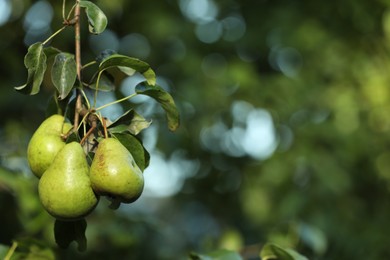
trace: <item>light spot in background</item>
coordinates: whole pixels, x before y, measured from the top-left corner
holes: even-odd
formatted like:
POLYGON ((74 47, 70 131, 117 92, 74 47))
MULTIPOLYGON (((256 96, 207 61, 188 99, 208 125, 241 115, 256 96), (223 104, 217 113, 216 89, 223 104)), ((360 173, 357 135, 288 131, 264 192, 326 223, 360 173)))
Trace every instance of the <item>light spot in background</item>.
POLYGON ((233 102, 233 103, 231 106, 231 113, 233 117, 234 123, 242 125, 246 123, 246 119, 247 119, 249 113, 254 109, 253 105, 245 101, 237 100, 233 102))
POLYGON ((24 27, 26 34, 24 40, 25 45, 29 45, 37 41, 43 40, 49 35, 51 30, 50 26, 53 16, 53 10, 51 5, 46 1, 38 1, 30 7, 25 16, 24 23, 24 27))
POLYGON ((222 34, 222 25, 219 21, 215 20, 213 20, 209 22, 204 24, 198 24, 196 27, 195 32, 199 40, 205 43, 213 43, 219 40, 222 34))
MULTIPOLYGON (((134 74, 134 75, 123 80, 123 81, 120 88, 122 93, 124 96, 128 96, 134 93, 136 85, 144 81, 145 79, 142 75, 138 74, 134 74)), ((130 99, 130 101, 133 103, 137 103, 136 104, 144 102, 149 99, 149 97, 145 95, 138 95, 130 99)))
POLYGON ((271 156, 278 146, 278 142, 273 122, 272 117, 268 111, 264 109, 254 108, 248 103, 244 101, 238 101, 232 104, 232 114, 234 121, 233 126, 230 128, 220 120, 217 120, 214 124, 209 127, 204 127, 200 134, 200 140, 201 144, 204 148, 216 153, 220 152, 235 157, 249 156, 255 159, 264 160, 271 156))
POLYGON ((169 159, 165 158, 159 151, 155 150, 151 152, 151 159, 149 167, 144 171, 145 185, 145 196, 164 197, 172 196, 181 190, 185 180, 189 177, 193 176, 198 170, 200 165, 199 161, 186 159, 184 152, 179 150, 173 153, 169 159))
POLYGON ((183 15, 193 22, 199 24, 204 24, 209 22, 215 19, 218 13, 218 8, 213 1, 209 0, 180 0, 179 5, 183 15))
POLYGON ((285 75, 289 77, 296 77, 299 72, 302 66, 303 60, 301 55, 295 48, 287 47, 279 48, 281 47, 276 47, 271 49, 269 56, 269 62, 272 67, 276 70, 281 71, 285 75))
POLYGON ((226 18, 221 21, 222 23, 224 32, 223 33, 223 39, 227 41, 233 42, 238 40, 242 37, 244 36, 246 29, 246 24, 244 20, 241 16, 237 15, 233 15, 235 16, 230 16, 226 18))
POLYGON ((89 43, 91 48, 94 52, 96 55, 101 53, 103 51, 109 49, 116 51, 118 51, 119 47, 119 40, 115 32, 112 31, 108 29, 107 28, 104 32, 98 35, 90 35, 89 39, 89 43))
POLYGON ((38 1, 30 7, 26 14, 24 22, 24 29, 27 31, 34 32, 38 34, 43 31, 46 31, 50 26, 53 16, 53 10, 51 5, 46 1, 38 1))
POLYGON ((151 48, 148 39, 144 36, 140 34, 136 33, 132 33, 122 38, 120 42, 119 48, 119 52, 122 54, 135 57, 141 59, 146 59, 149 55, 151 51, 151 48))
POLYGON ((273 121, 271 116, 269 112, 263 109, 255 109, 249 113, 247 120, 246 134, 244 135, 242 144, 246 153, 252 157, 258 159, 265 159, 271 156, 275 150, 277 146, 277 142, 274 129, 273 121))
POLYGON ((213 78, 217 78, 222 77, 225 75, 227 67, 227 63, 226 58, 222 55, 218 53, 213 53, 204 57, 201 66, 203 73, 209 77, 213 78))
POLYGON ((0 0, 0 26, 6 23, 9 19, 11 15, 12 11, 12 7, 9 0, 0 0))
MULTIPOLYGON (((109 106, 100 110, 100 111, 104 117, 106 117, 112 121, 116 120, 119 117, 124 113, 122 106, 119 104, 113 104, 109 106)), ((101 106, 112 102, 117 100, 115 94, 112 92, 98 92, 98 97, 96 103, 96 108, 101 106)), ((91 92, 86 92, 87 97, 91 104, 92 105, 93 105, 94 95, 95 91, 91 92)))

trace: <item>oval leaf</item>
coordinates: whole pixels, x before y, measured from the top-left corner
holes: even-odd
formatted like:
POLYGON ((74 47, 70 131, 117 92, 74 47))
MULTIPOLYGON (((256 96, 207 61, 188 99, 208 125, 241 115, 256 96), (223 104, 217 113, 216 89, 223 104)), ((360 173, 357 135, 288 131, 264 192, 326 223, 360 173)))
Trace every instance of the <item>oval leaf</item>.
POLYGON ((16 90, 21 92, 25 94, 32 95, 36 94, 40 91, 40 87, 42 83, 45 72, 47 67, 46 62, 47 58, 43 50, 43 44, 39 42, 30 46, 26 55, 25 54, 24 63, 28 71, 27 83, 21 86, 15 87, 16 90))
POLYGON ((142 172, 149 164, 150 156, 148 152, 144 147, 141 141, 136 137, 128 133, 116 133, 112 135, 119 140, 127 149, 132 155, 136 163, 141 170, 142 172))
POLYGON ((127 131, 134 135, 138 134, 143 130, 150 126, 151 122, 147 120, 133 110, 129 110, 120 117, 118 119, 108 126, 108 130, 112 133, 122 133, 127 131))
POLYGON ((155 85, 156 80, 156 76, 153 70, 151 69, 149 64, 136 58, 126 56, 117 54, 113 54, 101 62, 99 66, 99 72, 113 67, 117 67, 123 72, 132 75, 132 70, 127 70, 124 68, 128 68, 136 71, 142 74, 150 85, 155 85))
POLYGON ((151 97, 157 101, 162 107, 165 110, 168 123, 168 127, 171 131, 175 131, 179 126, 180 122, 179 121, 179 113, 173 99, 171 95, 158 85, 151 86, 145 81, 138 84, 135 89, 136 93, 146 95, 151 97))
POLYGON ((260 255, 261 259, 268 260, 307 260, 307 258, 301 255, 295 251, 291 249, 285 249, 271 243, 266 243, 263 247, 260 253, 260 255))
POLYGON ((68 53, 60 53, 55 56, 55 60, 52 68, 51 75, 52 81, 57 90, 59 94, 59 99, 63 99, 68 96, 73 87, 76 80, 77 75, 76 68, 76 63, 73 55, 68 53))
POLYGON ((102 33, 105 29, 107 25, 107 18, 100 8, 93 3, 89 1, 80 1, 79 3, 81 7, 85 8, 86 13, 88 18, 89 25, 89 29, 90 33, 94 34, 98 34, 102 33))

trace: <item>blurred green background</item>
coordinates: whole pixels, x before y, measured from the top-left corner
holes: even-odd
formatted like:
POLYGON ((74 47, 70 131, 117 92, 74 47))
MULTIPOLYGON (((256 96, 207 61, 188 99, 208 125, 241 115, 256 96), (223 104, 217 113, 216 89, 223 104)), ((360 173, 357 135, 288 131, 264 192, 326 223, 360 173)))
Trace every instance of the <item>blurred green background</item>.
MULTIPOLYGON (((168 131, 162 110, 151 100, 143 98, 112 107, 104 113, 114 118, 131 106, 137 106, 139 113, 153 120, 153 124, 141 136, 151 156, 151 165, 145 172, 146 183, 144 195, 135 203, 121 206, 117 211, 110 210, 106 199, 102 198, 98 207, 88 218, 88 251, 79 254, 74 245, 68 250, 58 250, 53 237, 53 219, 43 210, 38 199, 37 180, 30 172, 26 159, 26 147, 32 134, 45 117, 45 109, 54 90, 46 79, 38 96, 24 96, 12 88, 24 84, 27 74, 22 60, 30 44, 45 39, 61 26, 61 1, 0 0, 0 243, 9 246, 13 240, 24 241, 25 247, 55 255, 60 259, 185 259, 191 251, 202 253, 224 248, 238 251, 247 259, 259 259, 258 252, 266 241, 295 249, 310 259, 389 259, 390 207, 389 185, 390 177, 390 1, 382 0, 364 1, 303 1, 173 0, 150 1, 104 0, 93 1, 108 15, 108 29, 100 36, 90 36, 83 16, 82 53, 85 64, 106 48, 147 61, 158 74, 158 83, 169 91, 175 99, 181 114, 181 126, 175 134, 168 131)), ((103 95, 103 103, 129 94, 141 79, 136 76, 124 80, 116 93, 103 95)), ((68 29, 50 44, 64 51, 74 52, 73 29, 68 29)), ((8 249, 2 245, 0 252, 8 249)))

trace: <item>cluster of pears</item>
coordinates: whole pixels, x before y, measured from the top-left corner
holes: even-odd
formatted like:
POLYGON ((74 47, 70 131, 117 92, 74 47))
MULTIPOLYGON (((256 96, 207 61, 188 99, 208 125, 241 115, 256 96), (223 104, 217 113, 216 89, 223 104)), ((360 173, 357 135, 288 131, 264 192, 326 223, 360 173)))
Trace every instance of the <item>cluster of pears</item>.
POLYGON ((66 122, 64 117, 60 115, 52 115, 43 122, 33 135, 28 145, 27 158, 32 172, 40 179, 38 187, 39 197, 44 208, 54 217, 61 220, 78 220, 89 214, 96 207, 100 195, 105 195, 117 202, 130 203, 138 199, 143 190, 144 180, 142 172, 135 162, 130 152, 115 138, 106 138, 99 142, 91 165, 89 165, 82 146, 77 142, 66 143, 62 137, 73 127, 66 122))

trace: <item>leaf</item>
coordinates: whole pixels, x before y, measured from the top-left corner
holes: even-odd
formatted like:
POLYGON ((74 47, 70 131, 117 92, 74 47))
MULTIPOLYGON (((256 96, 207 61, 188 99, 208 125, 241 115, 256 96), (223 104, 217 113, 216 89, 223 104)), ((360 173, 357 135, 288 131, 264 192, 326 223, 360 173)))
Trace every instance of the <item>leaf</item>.
POLYGON ((150 155, 144 147, 142 143, 138 138, 133 135, 129 133, 114 133, 113 136, 119 140, 128 150, 132 155, 136 163, 141 170, 141 171, 145 171, 143 170, 148 167, 150 159, 150 155))
POLYGON ((25 54, 24 63, 28 71, 27 83, 21 86, 15 87, 16 90, 21 92, 25 94, 32 95, 36 94, 40 91, 40 87, 42 83, 45 72, 47 67, 46 62, 47 58, 43 50, 43 44, 39 42, 30 46, 26 55, 25 54))
POLYGON ((132 75, 132 71, 126 70, 125 69, 125 68, 129 68, 138 72, 142 74, 150 85, 155 85, 156 81, 156 76, 153 70, 151 69, 149 64, 136 58, 126 56, 117 54, 115 54, 110 56, 101 62, 99 66, 99 71, 102 71, 108 69, 108 68, 117 67, 123 72, 132 75))
POLYGON ((54 230, 55 240, 59 247, 66 249, 72 241, 76 241, 78 244, 78 251, 85 251, 87 246, 87 241, 85 233, 87 227, 87 223, 85 219, 74 221, 63 221, 56 219, 55 221, 54 230))
POLYGON ((73 55, 68 53, 61 52, 55 56, 55 60, 51 71, 51 75, 52 81, 57 90, 59 94, 59 99, 63 99, 67 97, 70 92, 73 88, 77 76, 76 67, 76 63, 73 55))
POLYGON ((266 243, 263 247, 260 253, 261 260, 307 260, 307 258, 301 255, 295 251, 291 249, 285 249, 271 243, 266 243))
POLYGON ((221 250, 213 251, 213 252, 206 254, 204 254, 190 253, 190 259, 195 260, 242 260, 242 258, 237 252, 223 249, 221 250))
POLYGON ((89 25, 89 29, 90 33, 97 34, 98 34, 102 33, 105 29, 107 25, 108 21, 106 16, 98 6, 93 3, 89 1, 80 1, 79 3, 81 7, 85 8, 86 13, 88 18, 89 25))
POLYGON ((58 54, 62 52, 58 49, 54 47, 50 46, 43 48, 43 50, 44 52, 47 57, 47 59, 49 59, 56 56, 58 54))
POLYGON ((111 133, 122 133, 127 131, 134 135, 136 135, 140 133, 143 129, 145 129, 150 126, 151 122, 147 120, 140 115, 138 113, 131 109, 125 113, 115 121, 107 127, 111 133))
POLYGON ((168 127, 171 131, 175 131, 179 126, 180 122, 179 121, 179 113, 173 99, 171 95, 158 85, 152 86, 145 81, 138 84, 135 89, 136 93, 146 95, 151 97, 160 103, 160 104, 165 111, 168 123, 168 127))

